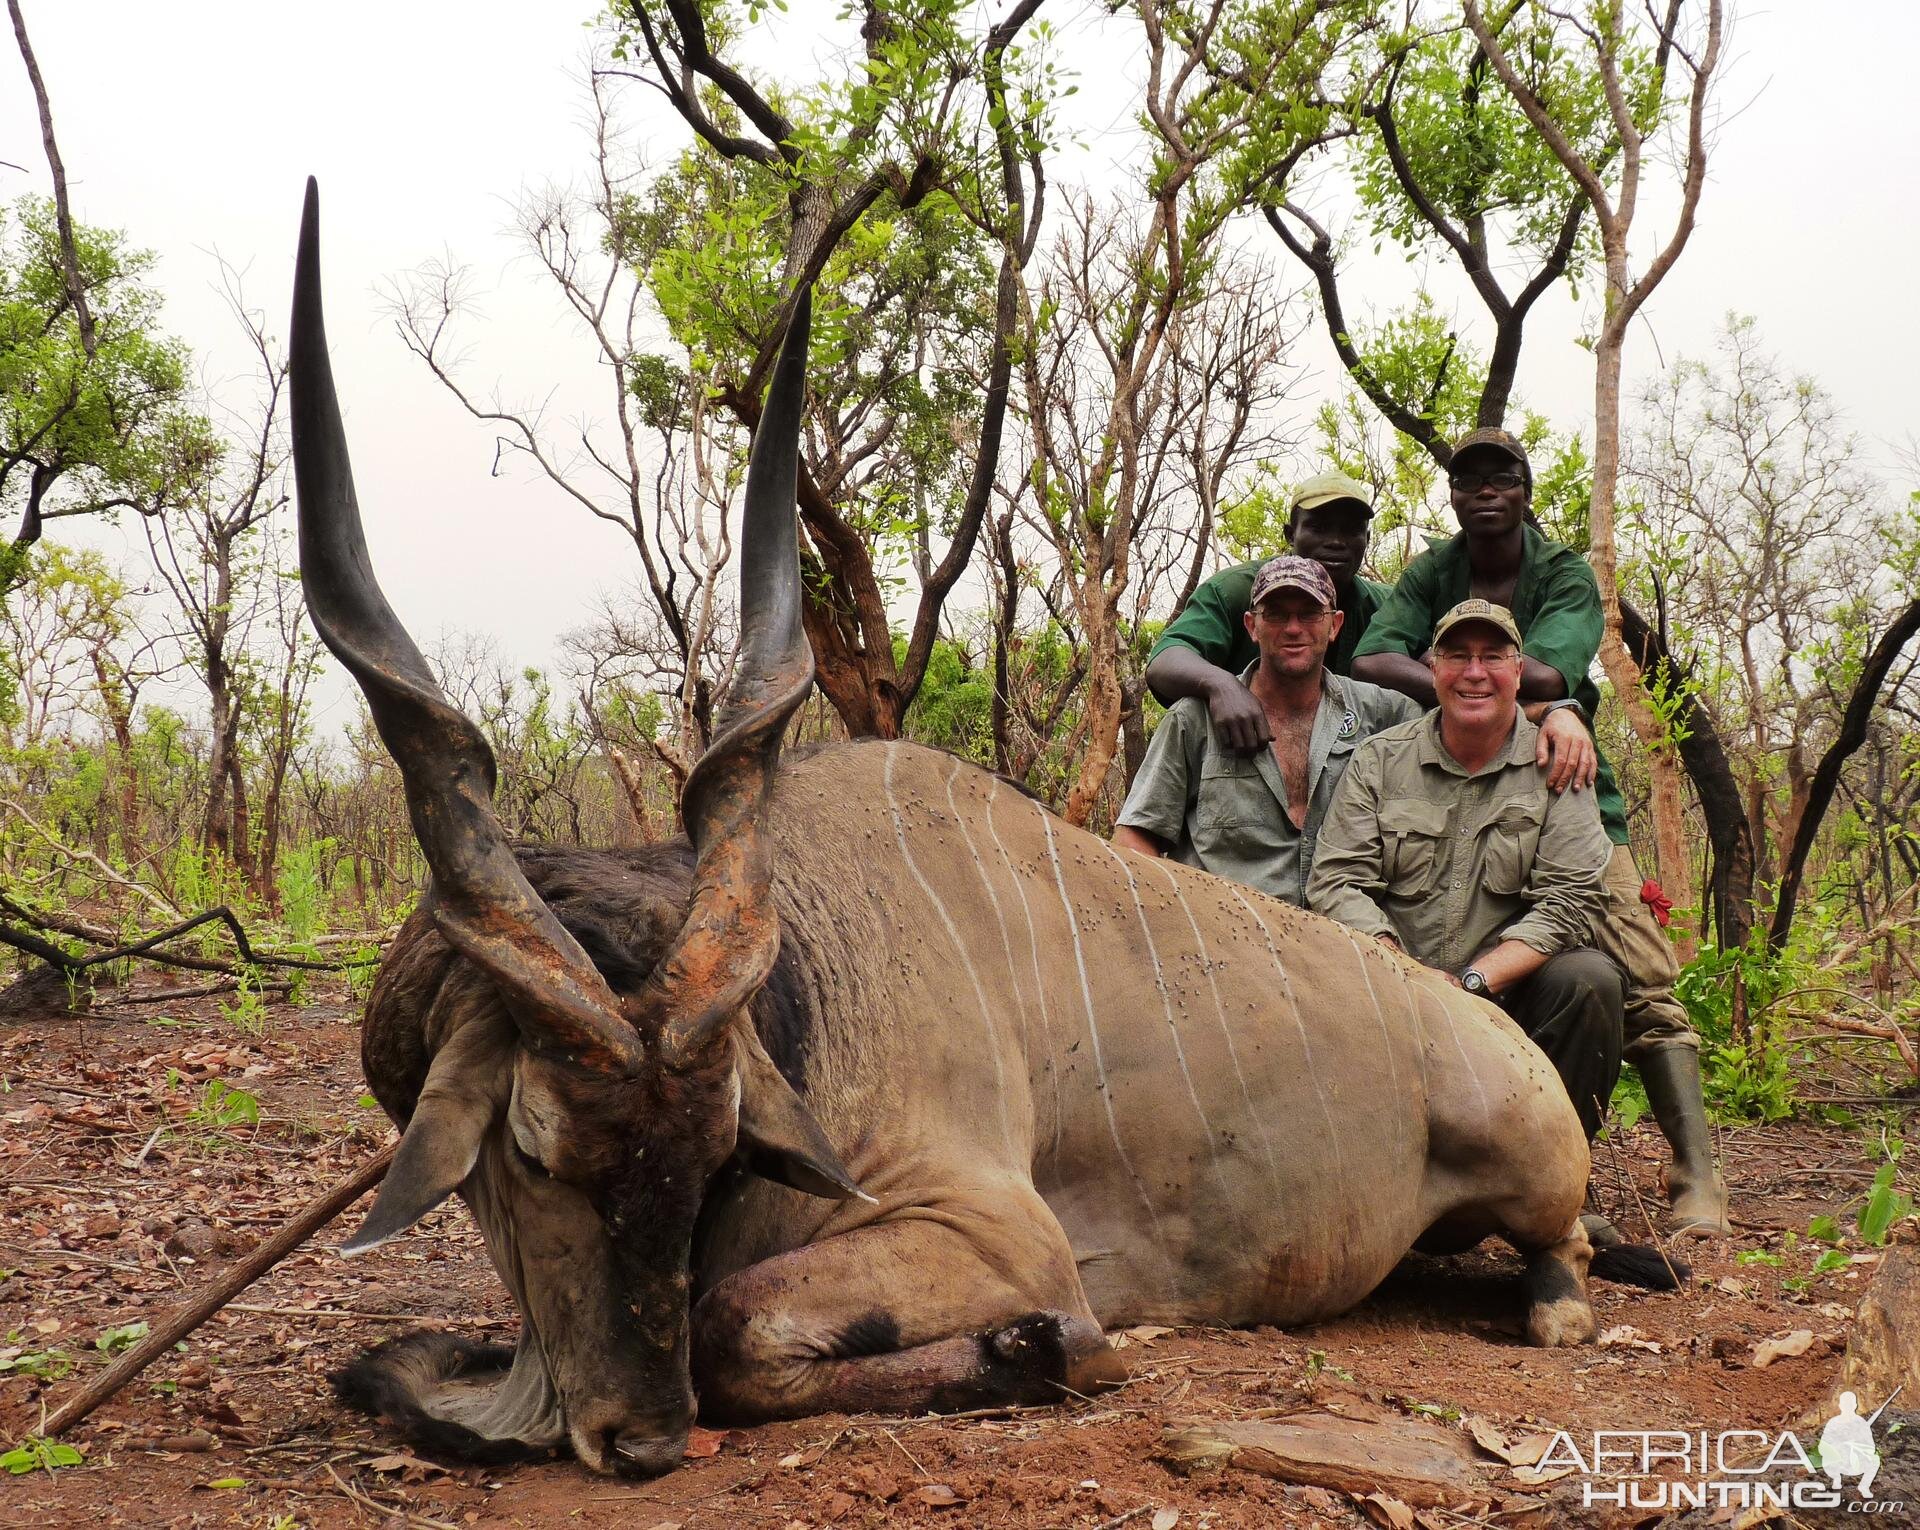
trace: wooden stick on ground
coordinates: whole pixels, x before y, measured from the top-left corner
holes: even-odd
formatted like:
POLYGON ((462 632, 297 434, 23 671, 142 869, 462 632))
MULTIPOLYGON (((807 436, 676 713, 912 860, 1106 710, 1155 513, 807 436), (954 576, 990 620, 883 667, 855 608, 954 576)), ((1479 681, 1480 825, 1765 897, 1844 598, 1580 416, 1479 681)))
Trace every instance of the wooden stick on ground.
POLYGON ((155 1360, 296 1249, 311 1236, 385 1178, 398 1143, 388 1146, 348 1177, 318 1197, 195 1296, 163 1319, 149 1334, 106 1369, 86 1383, 48 1417, 41 1433, 51 1439, 94 1412, 155 1360))

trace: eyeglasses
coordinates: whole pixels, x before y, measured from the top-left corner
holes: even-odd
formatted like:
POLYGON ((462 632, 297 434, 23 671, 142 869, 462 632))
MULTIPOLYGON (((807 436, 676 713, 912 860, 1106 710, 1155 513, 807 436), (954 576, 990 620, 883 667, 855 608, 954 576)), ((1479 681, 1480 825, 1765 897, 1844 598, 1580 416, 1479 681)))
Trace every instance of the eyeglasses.
POLYGON ((1511 650, 1492 653, 1437 650, 1432 655, 1434 665, 1451 670, 1464 670, 1476 663, 1489 670, 1519 662, 1521 655, 1511 650))
POLYGON ((1520 473, 1509 469, 1485 473, 1464 472, 1449 475, 1449 483, 1451 490, 1458 493, 1469 494, 1476 492, 1485 484, 1502 491, 1522 486, 1525 477, 1520 473))

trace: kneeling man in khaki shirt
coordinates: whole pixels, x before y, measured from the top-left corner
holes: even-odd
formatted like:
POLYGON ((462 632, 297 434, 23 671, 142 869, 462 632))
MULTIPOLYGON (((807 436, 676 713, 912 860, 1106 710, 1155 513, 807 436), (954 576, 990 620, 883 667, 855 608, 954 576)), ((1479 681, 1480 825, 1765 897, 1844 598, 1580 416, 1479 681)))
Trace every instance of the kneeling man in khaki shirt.
POLYGON ((1620 1070, 1625 979, 1613 961, 1588 946, 1590 927, 1606 913, 1605 873, 1612 852, 1592 793, 1553 794, 1536 759, 1537 731, 1517 707, 1521 638, 1510 612, 1481 599, 1455 605, 1436 625, 1430 660, 1439 707, 1420 719, 1383 731, 1358 747, 1321 830, 1307 888, 1308 906, 1382 940, 1505 1009, 1555 1065, 1590 1137, 1597 1131, 1620 1070))

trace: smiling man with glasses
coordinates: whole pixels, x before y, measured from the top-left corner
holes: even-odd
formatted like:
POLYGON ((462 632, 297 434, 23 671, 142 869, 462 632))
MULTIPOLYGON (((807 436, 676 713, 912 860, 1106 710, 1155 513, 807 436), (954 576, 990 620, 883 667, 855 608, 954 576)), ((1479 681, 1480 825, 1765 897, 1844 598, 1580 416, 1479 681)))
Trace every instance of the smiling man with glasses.
POLYGON ((1609 843, 1591 793, 1554 794, 1536 757, 1537 730, 1517 705, 1525 662, 1519 630, 1506 607, 1470 598, 1441 615, 1426 664, 1438 705, 1434 713, 1378 734, 1357 749, 1324 824, 1308 885, 1308 905, 1442 973, 1448 981, 1503 1007, 1554 1064, 1590 1138, 1600 1123, 1620 1069, 1625 980, 1614 960, 1589 946, 1591 928, 1605 913, 1609 843))
MULTIPOLYGON (((1449 487, 1460 534, 1436 541, 1409 565, 1355 650, 1354 677, 1401 691, 1428 706, 1436 704, 1438 675, 1426 663, 1440 617, 1463 601, 1476 598, 1509 609, 1520 640, 1517 699, 1537 721, 1543 707, 1578 705, 1590 724, 1600 699, 1590 673, 1603 631, 1602 605, 1593 572, 1578 551, 1543 537, 1527 519, 1532 486, 1531 468, 1522 443, 1504 430, 1478 429, 1456 442, 1449 463, 1449 487)), ((1599 757, 1594 785, 1601 820, 1613 848, 1606 870, 1606 909, 1594 928, 1594 944, 1616 960, 1627 975, 1624 1057, 1641 1075, 1656 1120, 1673 1150, 1668 1182, 1675 1231, 1687 1234, 1727 1234, 1726 1188, 1715 1166, 1700 1082, 1698 1039, 1672 990, 1679 971, 1671 945, 1642 895, 1644 884, 1631 854, 1624 803, 1607 760, 1599 757)))

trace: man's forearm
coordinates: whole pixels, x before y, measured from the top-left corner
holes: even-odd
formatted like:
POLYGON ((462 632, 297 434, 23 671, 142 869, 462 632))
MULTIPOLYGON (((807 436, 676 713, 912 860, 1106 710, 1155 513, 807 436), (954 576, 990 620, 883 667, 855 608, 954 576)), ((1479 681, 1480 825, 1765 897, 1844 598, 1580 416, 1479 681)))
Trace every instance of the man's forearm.
POLYGON ((1566 680, 1556 668, 1530 657, 1523 657, 1519 697, 1521 703, 1550 701, 1565 698, 1569 693, 1566 680))
POLYGON ((1154 858, 1164 858, 1168 852, 1166 846, 1156 837, 1144 831, 1125 825, 1119 825, 1114 828, 1112 842, 1115 846, 1154 858))
POLYGON ((1437 704, 1431 673, 1421 661, 1404 654, 1382 652, 1354 658, 1352 665, 1353 678, 1407 695, 1427 709, 1437 704))
POLYGON ((1206 700, 1217 686, 1236 678, 1204 658, 1192 649, 1175 644, 1164 649, 1149 663, 1144 677, 1155 698, 1169 708, 1181 699, 1193 698, 1206 700))
POLYGON ((1539 970, 1549 959, 1547 955, 1522 941, 1509 939, 1503 941, 1474 960, 1470 966, 1482 974, 1493 994, 1501 994, 1525 980, 1539 970))

